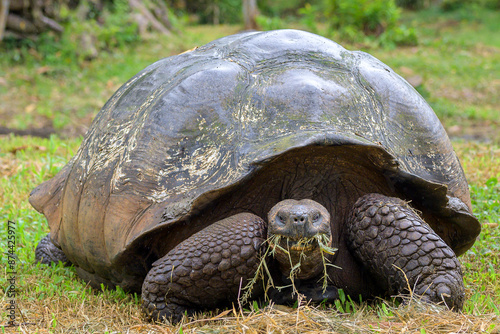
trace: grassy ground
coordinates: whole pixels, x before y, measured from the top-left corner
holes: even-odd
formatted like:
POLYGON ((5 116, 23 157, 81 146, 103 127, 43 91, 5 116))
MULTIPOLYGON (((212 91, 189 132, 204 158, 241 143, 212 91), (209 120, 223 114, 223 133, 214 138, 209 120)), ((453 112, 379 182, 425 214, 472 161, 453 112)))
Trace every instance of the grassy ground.
MULTIPOLYGON (((77 150, 82 135, 101 106, 120 85, 141 69, 155 60, 237 31, 233 26, 188 28, 183 35, 171 38, 155 36, 136 46, 101 54, 96 61, 69 65, 59 64, 45 60, 36 52, 27 52, 23 63, 17 63, 11 52, 0 58, 0 126, 22 129, 52 127, 59 134, 48 139, 8 136, 0 137, 0 224, 2 261, 5 275, 0 278, 2 303, 7 307, 10 301, 7 288, 13 282, 17 290, 16 319, 21 325, 15 328, 0 326, 0 332, 53 333, 82 332, 142 332, 147 333, 194 332, 213 333, 237 331, 253 333, 270 331, 285 332, 331 332, 354 333, 375 332, 392 333, 481 332, 500 333, 500 285, 499 281, 500 237, 500 155, 499 106, 500 41, 499 34, 500 16, 498 12, 461 12, 448 15, 438 15, 433 10, 418 14, 409 13, 404 16, 407 23, 419 27, 420 46, 387 50, 373 49, 368 45, 346 45, 350 49, 363 48, 378 57, 404 76, 418 83, 418 89, 432 105, 454 139, 454 145, 470 183, 475 213, 484 226, 479 240, 461 259, 464 269, 467 300, 463 313, 453 313, 414 302, 401 306, 385 300, 370 304, 340 301, 334 305, 315 308, 305 305, 293 309, 277 306, 264 308, 256 306, 243 311, 229 310, 185 321, 176 327, 150 324, 143 321, 140 314, 138 296, 127 294, 120 290, 96 292, 77 279, 74 269, 57 266, 46 268, 33 264, 34 247, 39 239, 48 232, 44 218, 32 209, 27 201, 28 194, 37 185, 53 176, 77 150), (15 261, 16 274, 11 276, 7 255, 9 230, 16 232, 15 261)), ((0 324, 8 323, 9 310, 1 307, 0 324)))

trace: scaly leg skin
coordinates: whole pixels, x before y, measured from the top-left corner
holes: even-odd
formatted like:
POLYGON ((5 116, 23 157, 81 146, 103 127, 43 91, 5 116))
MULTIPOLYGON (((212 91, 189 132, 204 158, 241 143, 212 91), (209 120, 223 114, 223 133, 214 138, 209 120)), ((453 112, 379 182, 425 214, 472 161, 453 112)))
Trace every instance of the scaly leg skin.
POLYGON ((408 287, 412 289, 415 294, 422 296, 423 300, 438 303, 445 303, 448 308, 458 311, 462 309, 464 301, 464 290, 462 274, 460 265, 452 249, 403 201, 397 198, 392 198, 377 194, 369 194, 362 197, 355 203, 350 222, 347 228, 349 247, 356 257, 368 270, 386 291, 390 294, 408 293, 408 287))
POLYGON ((219 221, 196 233, 178 245, 162 258, 156 261, 146 277, 142 289, 142 309, 148 319, 153 320, 178 322, 185 312, 188 316, 195 312, 207 308, 213 308, 236 302, 239 293, 243 295, 244 291, 240 291, 256 273, 260 258, 260 248, 266 237, 266 225, 260 217, 249 213, 241 213, 219 221))
POLYGON ((51 262, 58 263, 59 261, 67 265, 71 264, 62 250, 53 243, 50 238, 50 234, 48 234, 43 238, 41 239, 37 246, 35 250, 35 261, 40 263, 49 265, 51 262))

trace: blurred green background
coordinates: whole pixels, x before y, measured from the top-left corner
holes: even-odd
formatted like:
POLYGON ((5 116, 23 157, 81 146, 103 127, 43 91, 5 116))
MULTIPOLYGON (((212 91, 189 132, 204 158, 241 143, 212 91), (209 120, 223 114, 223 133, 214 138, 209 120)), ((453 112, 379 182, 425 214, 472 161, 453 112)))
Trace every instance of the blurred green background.
MULTIPOLYGON (((157 60, 204 44, 212 40, 244 29, 243 4, 256 1, 222 0, 169 0, 134 1, 130 0, 52 0, 36 14, 31 6, 17 11, 11 8, 10 15, 20 15, 28 25, 43 14, 61 26, 62 32, 41 23, 33 34, 6 28, 0 48, 0 133, 7 133, 47 135, 54 132, 63 137, 83 136, 95 114, 118 87, 147 65, 157 60)), ((379 58, 408 80, 429 102, 443 122, 451 136, 499 143, 500 39, 500 0, 275 0, 260 0, 255 3, 256 9, 248 15, 255 28, 262 30, 289 28, 306 30, 331 38, 349 49, 364 50, 379 58)), ((28 5, 34 1, 23 1, 28 5)))

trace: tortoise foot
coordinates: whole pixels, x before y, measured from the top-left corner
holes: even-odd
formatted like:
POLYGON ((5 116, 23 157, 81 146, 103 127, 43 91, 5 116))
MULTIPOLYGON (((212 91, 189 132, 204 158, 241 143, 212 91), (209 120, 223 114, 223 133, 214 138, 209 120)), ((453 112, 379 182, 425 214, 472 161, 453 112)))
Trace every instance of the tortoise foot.
MULTIPOLYGON (((462 274, 460 267, 457 259, 446 258, 448 259, 441 259, 443 262, 441 269, 429 274, 428 276, 424 276, 416 285, 414 291, 417 295, 422 296, 423 300, 446 305, 447 307, 456 311, 461 311, 463 307, 465 297, 462 274)), ((440 251, 437 249, 436 253, 440 251)))
POLYGON ((227 305, 237 301, 238 295, 250 279, 254 277, 260 260, 259 255, 261 245, 265 240, 266 233, 264 221, 257 216, 249 213, 241 213, 217 222, 198 232, 182 242, 163 257, 155 262, 144 281, 142 289, 142 307, 147 319, 179 321, 184 313, 191 314, 199 310, 227 305))
POLYGON ((182 301, 173 297, 169 298, 167 305, 164 298, 157 295, 155 296, 150 294, 152 299, 146 300, 143 299, 142 306, 142 310, 144 314, 149 321, 154 321, 166 323, 167 322, 175 323, 179 322, 182 318, 184 314, 190 316, 195 313, 196 309, 191 305, 183 306, 182 301))
POLYGON ((40 263, 49 265, 51 263, 56 263, 61 262, 67 265, 71 264, 64 252, 53 243, 50 238, 50 234, 48 234, 41 239, 36 248, 35 253, 35 261, 40 263))
POLYGON ((347 229, 349 246, 355 256, 375 278, 383 289, 390 294, 397 294, 408 293, 410 289, 427 301, 446 304, 450 308, 456 310, 462 310, 464 299, 464 290, 461 267, 453 251, 405 202, 397 198, 392 198, 377 194, 369 194, 362 197, 355 203, 350 224, 347 229))

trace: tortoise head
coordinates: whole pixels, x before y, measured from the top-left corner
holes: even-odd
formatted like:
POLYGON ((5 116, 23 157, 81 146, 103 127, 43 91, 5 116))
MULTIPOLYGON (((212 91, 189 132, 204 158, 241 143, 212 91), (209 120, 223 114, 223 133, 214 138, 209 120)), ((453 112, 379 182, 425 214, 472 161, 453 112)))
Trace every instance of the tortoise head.
POLYGON ((317 276, 322 272, 324 263, 322 251, 322 247, 326 246, 330 248, 332 241, 330 222, 330 215, 327 209, 319 203, 309 199, 299 200, 288 199, 278 203, 269 211, 268 218, 268 238, 270 246, 273 250, 274 255, 278 262, 281 270, 285 275, 289 275, 295 267, 296 273, 292 275, 302 280, 317 276))

